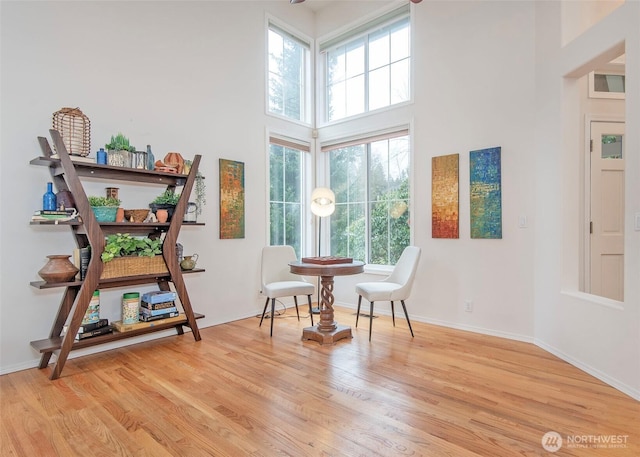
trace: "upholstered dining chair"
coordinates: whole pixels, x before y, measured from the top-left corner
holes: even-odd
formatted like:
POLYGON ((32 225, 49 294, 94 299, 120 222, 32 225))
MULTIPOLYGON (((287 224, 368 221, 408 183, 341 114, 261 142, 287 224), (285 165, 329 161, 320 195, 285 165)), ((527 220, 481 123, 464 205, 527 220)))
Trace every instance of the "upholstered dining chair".
POLYGON ((358 301, 355 326, 357 327, 362 298, 367 299, 370 303, 369 342, 371 340, 374 304, 375 301, 390 301, 392 314, 393 325, 395 325, 394 301, 400 301, 412 336, 414 335, 406 308, 405 301, 409 298, 421 252, 419 247, 411 246, 407 246, 404 250, 397 262, 391 275, 383 280, 375 282, 369 282, 356 284, 356 292, 359 296, 358 301))
POLYGON ((271 311, 270 336, 272 336, 273 330, 273 323, 275 315, 275 303, 277 298, 292 296, 294 300, 298 322, 300 318, 297 299, 297 295, 307 295, 309 308, 309 312, 311 319, 311 324, 313 327, 313 318, 311 298, 315 291, 315 286, 305 280, 301 276, 291 273, 289 267, 289 262, 297 260, 293 247, 285 245, 280 246, 267 246, 262 249, 261 272, 262 289, 261 293, 267 297, 265 303, 259 326, 261 326, 266 313, 269 302, 271 299, 271 311))

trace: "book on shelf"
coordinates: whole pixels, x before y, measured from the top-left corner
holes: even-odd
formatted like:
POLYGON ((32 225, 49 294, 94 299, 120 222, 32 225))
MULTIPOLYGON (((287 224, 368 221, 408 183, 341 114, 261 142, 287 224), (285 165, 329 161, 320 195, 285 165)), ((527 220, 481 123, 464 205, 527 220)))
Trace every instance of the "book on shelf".
POLYGON ((144 329, 162 325, 184 322, 186 321, 186 316, 183 314, 179 314, 178 316, 170 318, 166 318, 157 320, 150 322, 140 322, 132 324, 123 324, 122 321, 116 321, 112 323, 114 330, 120 332, 124 332, 144 329))
POLYGON ((160 314, 151 316, 153 315, 140 314, 139 317, 140 321, 147 322, 151 322, 160 320, 168 318, 171 318, 179 316, 179 312, 176 310, 177 311, 173 311, 160 314))
POLYGON ((109 325, 102 327, 86 332, 76 334, 75 340, 82 340, 93 337, 106 334, 113 332, 113 328, 111 325, 109 325))
POLYGON ((153 317, 151 316, 156 316, 178 311, 177 307, 173 306, 173 307, 155 310, 152 310, 142 307, 139 308, 139 314, 141 315, 148 316, 153 317))
MULTIPOLYGON (((92 163, 96 163, 96 159, 93 157, 76 155, 74 154, 69 154, 70 159, 75 162, 92 163)), ((60 159, 59 154, 53 154, 52 153, 51 158, 56 159, 60 159)))
MULTIPOLYGON (((109 321, 105 318, 98 319, 98 321, 86 324, 81 324, 77 333, 80 334, 92 331, 109 325, 109 321)), ((67 332, 69 326, 65 325, 63 328, 63 334, 67 332)))
POLYGON ((76 280, 84 280, 86 276, 87 271, 91 256, 90 247, 85 247, 81 248, 74 248, 72 257, 74 265, 80 270, 76 276, 76 280))
POLYGON ((76 219, 78 216, 77 210, 74 208, 64 210, 39 210, 35 211, 31 219, 33 221, 68 221, 76 219))
POLYGON ((141 309, 143 308, 149 310, 162 310, 170 308, 174 308, 176 306, 174 301, 169 301, 157 303, 149 303, 143 300, 142 302, 141 300, 141 309))
POLYGON ((163 291, 159 290, 157 291, 147 292, 142 295, 141 300, 149 304, 155 304, 164 302, 175 301, 176 297, 176 293, 172 291, 163 291))

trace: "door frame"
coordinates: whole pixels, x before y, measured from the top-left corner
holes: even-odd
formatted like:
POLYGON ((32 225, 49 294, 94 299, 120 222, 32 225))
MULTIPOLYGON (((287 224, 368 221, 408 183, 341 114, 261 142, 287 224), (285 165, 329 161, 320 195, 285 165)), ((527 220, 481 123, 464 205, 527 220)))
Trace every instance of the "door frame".
POLYGON ((583 189, 582 222, 580 229, 581 243, 580 258, 580 263, 582 266, 579 277, 579 282, 580 290, 591 295, 591 241, 590 237, 591 207, 591 150, 590 146, 591 136, 591 122, 616 123, 622 123, 626 125, 626 121, 625 116, 621 116, 606 114, 588 114, 585 116, 584 135, 584 144, 582 158, 583 165, 582 180, 583 189))

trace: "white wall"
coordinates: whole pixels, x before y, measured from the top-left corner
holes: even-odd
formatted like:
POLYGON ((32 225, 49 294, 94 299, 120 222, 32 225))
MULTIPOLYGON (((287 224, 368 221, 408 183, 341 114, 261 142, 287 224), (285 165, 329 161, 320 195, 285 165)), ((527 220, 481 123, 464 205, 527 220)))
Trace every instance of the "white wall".
MULTIPOLYGON (((1 238, 0 353, 2 373, 35 365, 39 357, 28 342, 47 337, 64 289, 36 290, 28 282, 40 279, 36 272, 45 264, 47 254, 70 253, 75 245, 67 227, 56 229, 28 226, 32 211, 39 209, 49 176, 47 168, 29 165, 29 160, 40 154, 36 136, 48 136, 52 114, 64 106, 80 107, 91 120, 92 151, 99 149, 113 133, 124 132, 139 149, 150 143, 156 156, 162 158, 167 151, 179 151, 186 159, 202 153, 201 168, 206 178, 207 200, 203 219, 205 228, 185 227, 178 238, 187 253, 199 253, 199 265, 208 271, 184 277, 195 310, 206 315, 199 325, 208 326, 257 314, 259 306, 258 262, 261 248, 266 242, 265 173, 266 158, 264 101, 265 11, 314 34, 313 15, 306 9, 291 7, 287 2, 1 2, 1 113, 1 203, 2 211, 1 238), (218 158, 245 162, 246 206, 246 237, 239 240, 220 240, 218 233, 218 158)), ((144 207, 162 188, 146 186, 138 187, 120 185, 120 196, 126 207, 144 207)), ((126 288, 102 291, 102 310, 106 316, 118 316, 119 300, 126 288)), ((108 183, 93 182, 88 185, 100 196, 108 183)))
POLYGON ((640 400, 640 249, 640 233, 633 228, 633 215, 640 212, 640 91, 639 83, 640 70, 640 3, 627 2, 562 48, 561 4, 552 2, 536 3, 536 94, 536 174, 537 214, 547 216, 536 225, 535 282, 535 336, 537 344, 640 400), (584 151, 583 137, 584 115, 579 106, 580 89, 585 87, 577 78, 616 55, 607 56, 610 50, 616 48, 625 41, 627 86, 625 106, 626 129, 625 256, 624 303, 615 302, 579 292, 579 236, 582 169, 579 155, 584 151), (573 77, 562 80, 566 74, 573 77))
MULTIPOLYGON (((206 228, 187 228, 180 236, 187 252, 198 252, 206 272, 186 277, 194 309, 207 315, 202 327, 259 313, 263 301, 257 297, 259 251, 266 241, 265 127, 277 125, 264 115, 264 18, 265 10, 314 37, 348 24, 362 14, 370 14, 373 2, 336 2, 315 17, 306 9, 292 7, 285 1, 268 2, 144 2, 2 3, 1 193, 3 222, 0 226, 1 262, 0 368, 3 372, 36 365, 38 356, 27 343, 47 335, 62 291, 38 291, 28 286, 49 253, 71 251, 73 241, 65 229, 51 230, 28 226, 26 221, 39 203, 48 175, 45 168, 30 166, 27 161, 38 154, 36 136, 46 134, 52 113, 63 106, 79 106, 92 120, 93 150, 120 129, 137 145, 151 143, 157 156, 175 149, 188 157, 201 152, 207 183, 206 228), (246 239, 218 240, 218 158, 246 162, 246 239)), ((564 189, 578 178, 563 158, 563 100, 560 7, 553 2, 431 2, 414 5, 414 104, 380 114, 373 122, 410 123, 413 143, 413 242, 424 250, 409 308, 413 319, 536 342, 631 394, 640 392, 638 327, 639 275, 638 232, 629 229, 625 311, 615 313, 580 297, 563 295, 563 235, 570 228, 563 215, 569 201, 562 198, 564 189), (469 150, 502 146, 503 206, 503 240, 470 240, 469 236, 469 150), (460 153, 460 240, 431 239, 431 158, 451 153, 460 153), (466 298, 474 301, 474 311, 466 314, 461 307, 466 298), (520 215, 528 217, 528 228, 517 227, 520 215)), ((639 65, 637 4, 625 5, 629 18, 615 23, 636 43, 629 47, 628 81, 640 79, 639 65)), ((638 157, 626 162, 632 171, 628 183, 628 214, 639 210, 638 157)), ((336 278, 336 302, 354 307, 353 283, 365 277, 336 278)), ((145 188, 141 195, 124 188, 126 204, 145 205, 152 190, 145 188)), ((639 125, 637 94, 634 108, 627 107, 627 122, 639 125)), ((627 133, 629 150, 638 150, 638 131, 627 133)), ((117 307, 117 290, 108 305, 117 307)), ((378 304, 380 313, 388 312, 388 305, 378 304)), ((99 191, 104 185, 91 183, 99 191)))
MULTIPOLYGON (((535 214, 532 169, 535 163, 533 135, 534 119, 534 19, 532 2, 425 2, 414 6, 413 53, 415 67, 414 104, 377 115, 374 121, 362 120, 357 127, 361 130, 381 124, 384 116, 389 123, 411 123, 413 147, 413 197, 411 221, 414 233, 413 243, 424 249, 408 309, 414 319, 529 341, 533 339, 533 267, 535 214), (501 240, 470 240, 469 203, 469 151, 493 146, 502 146, 503 236, 501 240), (460 238, 456 240, 431 239, 431 157, 460 153, 460 238), (464 300, 473 300, 474 310, 470 314, 463 310, 464 300), (519 215, 527 216, 528 228, 518 228, 519 215)), ((353 285, 363 277, 337 278, 335 292, 338 303, 354 305, 353 285)), ((377 303, 376 312, 390 312, 389 304, 377 303)), ((339 11, 330 16, 331 21, 350 16, 339 11)), ((321 132, 329 138, 342 126, 321 132)), ((319 23, 318 30, 327 29, 326 25, 319 23)))

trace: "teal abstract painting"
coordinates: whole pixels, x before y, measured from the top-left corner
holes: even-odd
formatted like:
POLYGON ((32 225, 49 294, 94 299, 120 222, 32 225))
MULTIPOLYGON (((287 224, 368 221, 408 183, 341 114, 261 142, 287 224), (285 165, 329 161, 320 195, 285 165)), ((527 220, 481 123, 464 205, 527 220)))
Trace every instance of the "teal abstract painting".
POLYGON ((471 239, 502 239, 501 168, 501 147, 494 147, 470 152, 470 211, 471 239))

